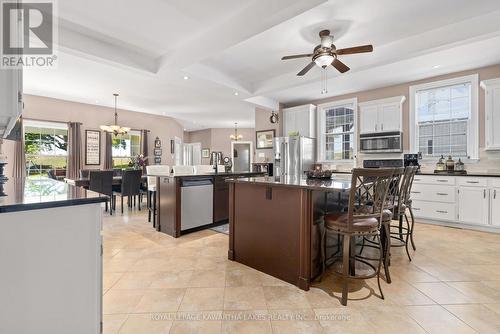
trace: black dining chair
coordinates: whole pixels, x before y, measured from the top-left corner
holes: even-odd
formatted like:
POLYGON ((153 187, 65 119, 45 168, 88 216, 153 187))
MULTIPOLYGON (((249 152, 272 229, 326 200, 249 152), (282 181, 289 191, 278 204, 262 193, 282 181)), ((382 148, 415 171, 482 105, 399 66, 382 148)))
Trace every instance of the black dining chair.
MULTIPOLYGON (((108 196, 110 204, 110 213, 112 216, 113 208, 113 197, 114 197, 112 188, 113 178, 113 171, 109 170, 105 170, 103 171, 89 171, 89 190, 97 192, 108 196)), ((108 211, 108 201, 106 201, 106 211, 108 211)))
POLYGON ((126 195, 128 198, 128 206, 131 207, 132 201, 131 202, 132 197, 139 196, 139 203, 138 207, 141 211, 142 190, 141 192, 142 170, 124 170, 122 174, 122 180, 121 184, 120 191, 115 191, 113 199, 113 207, 116 208, 116 196, 120 196, 121 200, 121 211, 123 214, 123 199, 126 195))
POLYGON ((89 176, 90 170, 88 169, 81 169, 79 173, 80 178, 89 178, 89 176))
POLYGON ((47 174, 49 178, 56 180, 57 180, 56 173, 55 175, 55 170, 53 169, 49 169, 51 170, 48 170, 47 174))

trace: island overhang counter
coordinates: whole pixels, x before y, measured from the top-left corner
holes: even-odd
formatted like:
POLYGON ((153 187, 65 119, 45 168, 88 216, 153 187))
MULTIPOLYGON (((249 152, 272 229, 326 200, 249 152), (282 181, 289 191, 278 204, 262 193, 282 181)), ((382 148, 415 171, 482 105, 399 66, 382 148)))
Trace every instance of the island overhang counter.
POLYGON ((324 212, 341 210, 349 193, 351 182, 351 175, 337 175, 327 180, 310 180, 298 177, 263 177, 230 179, 226 181, 230 184, 229 209, 229 242, 228 259, 241 263, 295 285, 304 290, 308 290, 312 281, 320 274, 321 264, 320 240, 321 234, 321 222, 324 212))

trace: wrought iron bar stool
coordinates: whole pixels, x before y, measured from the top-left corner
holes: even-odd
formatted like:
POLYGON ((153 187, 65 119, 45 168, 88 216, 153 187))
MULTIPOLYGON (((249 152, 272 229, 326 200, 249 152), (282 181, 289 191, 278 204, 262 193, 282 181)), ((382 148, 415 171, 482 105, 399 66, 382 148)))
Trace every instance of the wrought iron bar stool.
MULTIPOLYGON (((348 213, 330 214, 324 215, 325 230, 341 235, 343 240, 342 263, 342 273, 337 272, 343 279, 341 304, 347 306, 348 288, 348 279, 368 279, 376 276, 381 299, 385 299, 380 284, 380 271, 383 260, 384 254, 380 236, 381 223, 383 220, 384 210, 387 206, 388 192, 391 184, 394 180, 394 169, 353 169, 351 187, 349 195, 348 213), (378 241, 379 258, 371 258, 357 255, 355 251, 355 237, 375 237, 378 241), (355 265, 356 261, 365 264, 373 271, 366 275, 355 275, 355 265), (368 261, 378 261, 377 267, 368 261)), ((328 261, 332 260, 330 265, 340 261, 339 255, 329 259, 323 259, 328 267, 328 261)), ((326 241, 322 247, 327 247, 326 241)))
POLYGON ((394 218, 398 223, 396 226, 393 222, 390 226, 390 233, 391 239, 398 241, 400 243, 391 244, 391 247, 405 247, 406 252, 409 259, 411 262, 411 258, 408 247, 410 241, 414 250, 416 250, 416 248, 413 240, 414 218, 411 206, 412 202, 411 197, 411 190, 414 178, 417 171, 417 166, 409 166, 405 168, 404 174, 400 183, 399 195, 397 199, 397 205, 395 205, 393 210, 394 218), (410 213, 411 219, 411 223, 408 218, 407 211, 410 213))

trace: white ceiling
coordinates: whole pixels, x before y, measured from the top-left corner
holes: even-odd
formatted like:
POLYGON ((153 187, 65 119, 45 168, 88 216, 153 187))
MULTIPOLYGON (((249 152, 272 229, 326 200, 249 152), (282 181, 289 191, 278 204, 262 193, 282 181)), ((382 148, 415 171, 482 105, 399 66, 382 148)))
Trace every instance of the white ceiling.
POLYGON ((254 122, 254 106, 246 101, 271 101, 291 104, 409 81, 446 73, 500 63, 500 0, 426 0, 412 1, 390 0, 213 0, 209 1, 161 0, 136 1, 128 0, 96 1, 58 0, 59 26, 59 54, 57 70, 25 70, 25 93, 109 106, 113 105, 112 93, 120 92, 119 108, 176 117, 188 130, 211 127, 231 127, 235 120, 242 127, 252 127, 254 122), (374 53, 342 56, 341 60, 352 68, 344 75, 329 69, 329 92, 327 96, 320 94, 320 70, 316 67, 303 77, 296 77, 296 73, 308 63, 308 59, 281 61, 281 56, 299 53, 309 53, 318 42, 317 33, 323 29, 330 29, 335 38, 334 43, 340 48, 363 44, 374 44, 374 53))

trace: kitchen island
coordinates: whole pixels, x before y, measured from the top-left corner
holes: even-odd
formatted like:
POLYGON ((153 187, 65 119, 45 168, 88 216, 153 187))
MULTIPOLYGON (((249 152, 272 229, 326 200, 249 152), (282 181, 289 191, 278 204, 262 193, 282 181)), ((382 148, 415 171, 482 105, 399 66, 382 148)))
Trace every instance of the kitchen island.
POLYGON ((228 223, 229 214, 229 185, 226 180, 234 178, 257 176, 264 176, 262 172, 219 172, 217 173, 207 173, 183 175, 147 175, 156 177, 156 186, 157 230, 177 238, 183 234, 228 223))
POLYGON ((351 175, 335 175, 329 180, 311 180, 293 177, 284 178, 268 177, 230 179, 230 206, 229 210, 230 234, 228 258, 246 265, 295 285, 304 290, 308 290, 312 281, 320 273, 321 265, 320 239, 322 226, 321 221, 324 212, 341 211, 345 205, 351 185, 351 175))
POLYGON ((5 184, 0 184, 0 263, 2 267, 0 278, 0 333, 100 333, 102 324, 102 243, 101 236, 103 203, 108 197, 66 183, 46 178, 36 179, 9 179, 5 184))

